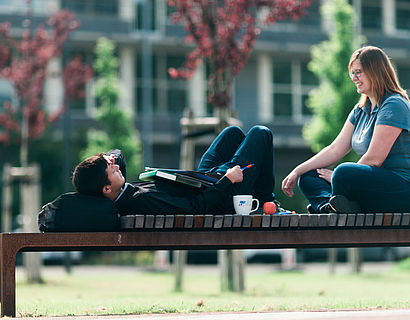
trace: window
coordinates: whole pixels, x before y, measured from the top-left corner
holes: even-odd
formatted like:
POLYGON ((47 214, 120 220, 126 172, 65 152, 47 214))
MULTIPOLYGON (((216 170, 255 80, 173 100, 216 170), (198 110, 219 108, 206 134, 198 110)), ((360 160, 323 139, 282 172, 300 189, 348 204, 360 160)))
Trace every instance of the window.
POLYGON ((289 120, 290 118, 297 122, 302 120, 305 117, 311 115, 311 110, 307 107, 306 102, 309 92, 309 91, 318 86, 318 80, 312 72, 307 68, 307 62, 283 60, 277 60, 273 59, 273 75, 272 94, 273 114, 274 120, 289 120))
POLYGON ((292 65, 291 61, 274 61, 273 68, 273 108, 273 113, 275 118, 286 117, 292 117, 292 65))
POLYGON ((296 23, 302 27, 310 26, 313 27, 320 27, 321 23, 321 19, 320 10, 321 1, 319 0, 313 0, 311 4, 306 10, 306 14, 296 21, 296 23))
POLYGON ((78 14, 96 15, 113 16, 118 16, 118 1, 106 0, 62 0, 62 8, 67 9, 74 12, 78 14))
POLYGON ((396 28, 398 29, 410 31, 410 1, 408 0, 396 0, 396 28))
MULTIPOLYGON (((187 83, 186 79, 173 79, 169 76, 168 71, 169 68, 179 68, 185 60, 185 56, 161 54, 153 54, 151 62, 152 64, 152 93, 153 113, 156 115, 170 115, 181 116, 184 109, 188 106, 187 83)), ((143 110, 143 95, 144 84, 142 74, 142 59, 141 54, 137 54, 135 67, 136 83, 135 95, 136 99, 136 113, 141 114, 143 110)))
POLYGON ((382 28, 382 14, 381 1, 379 0, 362 0, 362 13, 361 18, 362 28, 365 30, 381 30, 382 28))
MULTIPOLYGON (((144 2, 137 2, 136 6, 135 7, 136 12, 135 17, 136 21, 135 22, 135 28, 138 30, 144 29, 143 22, 144 24, 143 17, 145 10, 144 6, 144 2)), ((156 15, 157 17, 157 2, 155 1, 151 1, 151 13, 150 30, 156 30, 157 28, 156 15)))
POLYGON ((44 0, 33 0, 29 3, 25 0, 0 0, 0 11, 7 11, 24 15, 28 14, 27 13, 28 8, 36 15, 49 15, 48 8, 48 3, 44 0))

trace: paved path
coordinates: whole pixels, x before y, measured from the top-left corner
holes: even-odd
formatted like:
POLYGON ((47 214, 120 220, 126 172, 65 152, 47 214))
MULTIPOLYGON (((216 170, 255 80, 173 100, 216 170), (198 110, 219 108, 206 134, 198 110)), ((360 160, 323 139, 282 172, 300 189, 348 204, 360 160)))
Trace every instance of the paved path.
POLYGON ((366 311, 344 311, 322 312, 278 312, 256 313, 206 313, 184 314, 151 315, 105 316, 94 316, 63 317, 45 318, 41 317, 31 318, 20 318, 26 320, 80 320, 166 320, 314 320, 371 320, 410 320, 410 309, 407 310, 388 310, 366 311))

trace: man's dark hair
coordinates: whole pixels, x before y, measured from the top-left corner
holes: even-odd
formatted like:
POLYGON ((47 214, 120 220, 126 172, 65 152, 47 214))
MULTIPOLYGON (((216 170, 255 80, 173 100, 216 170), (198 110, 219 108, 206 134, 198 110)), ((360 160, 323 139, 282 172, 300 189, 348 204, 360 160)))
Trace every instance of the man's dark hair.
POLYGON ((106 170, 107 168, 107 162, 104 156, 104 152, 99 154, 88 158, 79 163, 75 168, 73 173, 72 182, 75 188, 78 193, 83 194, 97 196, 103 196, 102 190, 104 186, 110 184, 106 170))

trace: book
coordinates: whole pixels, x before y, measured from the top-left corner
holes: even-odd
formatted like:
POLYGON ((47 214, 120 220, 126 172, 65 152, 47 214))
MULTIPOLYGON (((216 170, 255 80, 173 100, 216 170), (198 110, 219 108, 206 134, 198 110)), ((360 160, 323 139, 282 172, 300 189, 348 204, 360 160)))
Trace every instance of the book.
POLYGON ((185 184, 194 187, 198 188, 202 187, 203 183, 197 179, 187 176, 182 175, 178 173, 173 173, 167 172, 157 169, 155 170, 147 171, 140 174, 139 177, 140 180, 152 180, 156 178, 157 177, 177 182, 185 184))
POLYGON ((202 172, 189 170, 175 169, 161 168, 145 167, 146 172, 147 171, 158 170, 165 172, 172 173, 176 173, 188 176, 213 184, 220 180, 222 178, 223 174, 214 172, 202 172))
POLYGON ((146 167, 145 169, 147 171, 140 174, 139 177, 140 180, 152 180, 156 177, 162 178, 186 184, 195 187, 199 188, 203 186, 210 186, 216 183, 216 182, 223 176, 217 173, 207 173, 194 171, 174 169, 166 169, 146 167))

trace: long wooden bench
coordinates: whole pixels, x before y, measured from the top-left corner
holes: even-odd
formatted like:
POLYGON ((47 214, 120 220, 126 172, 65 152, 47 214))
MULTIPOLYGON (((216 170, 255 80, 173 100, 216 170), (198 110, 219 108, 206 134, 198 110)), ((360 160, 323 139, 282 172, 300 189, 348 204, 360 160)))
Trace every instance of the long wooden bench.
POLYGON ((0 233, 1 299, 1 316, 16 316, 15 295, 15 262, 17 252, 55 251, 79 251, 96 250, 100 251, 129 250, 177 250, 204 249, 288 248, 329 247, 403 246, 410 246, 410 213, 383 214, 329 214, 309 215, 305 214, 240 216, 236 215, 189 215, 125 216, 121 218, 121 232, 51 233, 0 233))

